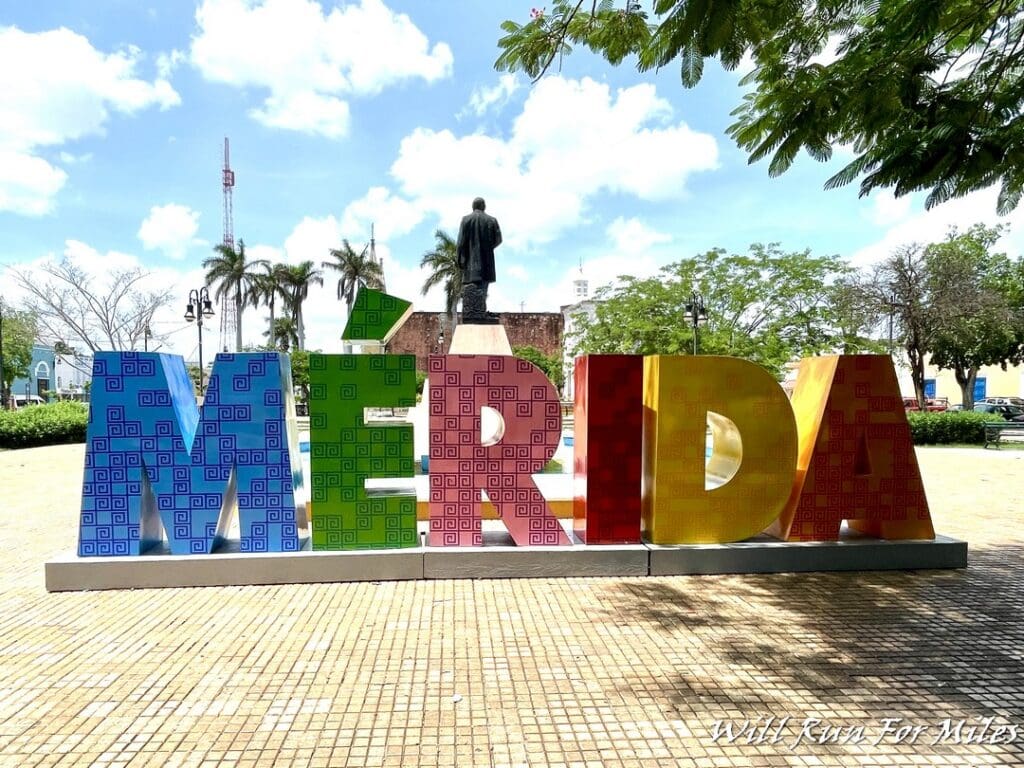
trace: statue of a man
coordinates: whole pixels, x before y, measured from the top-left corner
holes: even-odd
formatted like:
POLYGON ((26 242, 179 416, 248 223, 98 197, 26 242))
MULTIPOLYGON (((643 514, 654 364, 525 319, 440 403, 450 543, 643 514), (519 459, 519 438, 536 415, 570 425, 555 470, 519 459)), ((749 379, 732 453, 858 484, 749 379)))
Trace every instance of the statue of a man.
POLYGON ((488 285, 496 280, 494 250, 503 242, 497 219, 485 213, 486 204, 483 198, 478 197, 473 200, 471 213, 462 218, 457 241, 457 261, 462 270, 463 286, 463 322, 473 324, 493 324, 498 322, 498 316, 485 310, 488 285))

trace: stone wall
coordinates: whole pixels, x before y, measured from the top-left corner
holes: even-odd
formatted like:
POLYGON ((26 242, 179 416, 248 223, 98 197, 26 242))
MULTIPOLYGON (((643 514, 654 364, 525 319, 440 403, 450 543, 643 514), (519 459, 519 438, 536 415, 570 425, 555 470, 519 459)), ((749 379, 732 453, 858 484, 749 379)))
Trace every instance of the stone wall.
MULTIPOLYGON (((431 312, 414 312, 387 345, 387 352, 393 354, 415 354, 417 358, 417 370, 426 371, 428 355, 446 351, 451 339, 451 332, 447 327, 447 317, 441 313, 431 312), (445 322, 444 350, 438 344, 442 318, 445 322)), ((505 329, 512 347, 523 346, 533 346, 548 355, 561 355, 563 328, 563 316, 559 313, 499 313, 500 323, 505 329)))

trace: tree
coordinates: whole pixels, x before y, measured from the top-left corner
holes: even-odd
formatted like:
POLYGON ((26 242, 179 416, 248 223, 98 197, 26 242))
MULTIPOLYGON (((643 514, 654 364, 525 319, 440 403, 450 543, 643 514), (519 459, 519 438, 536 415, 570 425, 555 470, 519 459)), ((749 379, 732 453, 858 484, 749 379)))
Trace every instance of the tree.
POLYGON ((35 270, 11 269, 16 282, 28 295, 23 306, 36 317, 40 333, 50 338, 63 340, 76 339, 93 353, 104 350, 115 351, 133 351, 142 346, 146 330, 156 312, 171 301, 171 290, 150 291, 143 288, 150 274, 140 269, 112 270, 97 279, 67 257, 57 263, 47 263, 35 270))
POLYGON ((709 322, 698 330, 700 353, 732 355, 750 359, 780 375, 784 364, 803 355, 835 350, 835 314, 830 304, 830 284, 846 273, 847 268, 836 256, 812 257, 809 251, 785 253, 776 245, 754 244, 747 255, 728 254, 720 248, 663 267, 658 277, 642 279, 624 275, 617 286, 598 289, 594 318, 580 312, 573 319, 578 330, 571 339, 574 354, 597 353, 643 354, 688 354, 693 350, 693 326, 682 318, 694 290, 702 294, 709 322))
POLYGON ((297 399, 303 403, 308 403, 309 397, 310 380, 309 375, 309 352, 300 349, 290 351, 291 374, 293 390, 296 392, 297 399))
POLYGON ((512 348, 515 357, 525 360, 537 366, 553 383, 557 391, 561 392, 564 385, 565 377, 562 358, 561 354, 547 355, 537 348, 529 345, 512 348))
MULTIPOLYGON (((321 266, 339 273, 337 288, 337 299, 346 301, 347 317, 351 317, 352 308, 356 293, 361 285, 377 289, 381 288, 382 270, 380 264, 369 255, 368 245, 360 253, 356 253, 347 239, 343 239, 341 249, 330 249, 329 253, 333 261, 323 261, 321 266)), ((345 353, 351 353, 351 344, 345 343, 345 353)))
POLYGON ((277 299, 289 300, 283 285, 284 277, 282 270, 286 267, 281 264, 272 264, 262 261, 261 266, 264 272, 255 276, 252 290, 250 294, 250 300, 255 309, 262 303, 269 308, 269 314, 268 331, 263 334, 269 337, 274 336, 274 329, 276 320, 275 311, 277 299))
POLYGON ((0 318, 2 341, 2 368, 0 372, 0 410, 7 407, 11 387, 15 379, 27 376, 31 365, 33 348, 38 330, 35 314, 27 311, 14 311, 0 300, 0 318))
POLYGON ((1017 205, 1024 190, 1024 124, 1019 117, 1024 101, 1024 1, 896 0, 884 4, 871 0, 788 0, 763 4, 746 0, 655 0, 652 22, 635 1, 626 0, 626 9, 616 9, 612 0, 554 0, 551 12, 534 12, 529 23, 504 22, 497 70, 520 70, 537 79, 576 44, 583 44, 615 65, 635 55, 639 71, 677 64, 684 87, 698 84, 707 58, 717 57, 726 69, 735 69, 748 54, 756 67, 741 83, 755 86, 732 114, 738 118, 728 131, 754 162, 770 156, 769 175, 777 176, 789 168, 801 148, 818 161, 830 160, 835 144, 851 146, 856 157, 825 184, 827 189, 861 178, 860 195, 891 186, 897 196, 917 190, 929 190, 928 206, 999 182, 998 211, 1005 214, 1017 205))
POLYGON ((862 273, 850 273, 840 278, 829 288, 827 301, 831 309, 834 324, 832 336, 834 351, 843 354, 875 354, 893 351, 884 342, 874 337, 885 316, 884 308, 879 306, 871 300, 870 284, 862 273))
POLYGON ((268 347, 284 352, 288 352, 294 348, 299 348, 299 342, 296 321, 289 317, 275 319, 273 329, 263 334, 268 338, 268 347))
POLYGON ((435 244, 433 249, 423 254, 420 266, 432 270, 422 286, 421 294, 425 296, 435 286, 442 285, 445 295, 445 310, 450 320, 450 328, 453 332, 457 324, 457 307, 461 297, 463 285, 463 273, 457 257, 456 242, 450 235, 438 228, 435 232, 435 244))
POLYGON ((931 350, 936 330, 935 314, 928 292, 927 268, 924 247, 916 243, 899 247, 882 262, 875 266, 866 285, 866 301, 879 311, 891 312, 894 325, 894 338, 898 338, 907 356, 916 397, 920 409, 925 411, 924 376, 925 357, 931 350))
POLYGON ((309 289, 313 284, 323 285, 323 279, 322 272, 315 268, 314 262, 309 259, 297 265, 284 265, 280 273, 288 300, 289 309, 295 323, 297 339, 299 349, 305 349, 305 330, 302 309, 302 305, 308 297, 309 289))
POLYGON ((979 367, 990 365, 1020 364, 1024 355, 1021 343, 1019 316, 1011 304, 1017 290, 1015 265, 1003 254, 989 253, 1001 234, 1001 229, 975 225, 965 232, 950 231, 945 241, 927 246, 924 256, 927 273, 927 287, 935 329, 930 350, 932 362, 938 367, 952 370, 962 393, 963 408, 973 409, 974 387, 979 367))
POLYGON ((260 275, 254 268, 264 267, 267 263, 263 260, 247 261, 244 241, 240 240, 237 249, 225 244, 217 244, 213 249, 216 255, 205 259, 202 265, 206 272, 206 284, 211 287, 216 286, 214 295, 215 299, 223 304, 225 300, 233 302, 237 318, 236 331, 236 350, 242 350, 242 316, 245 306, 253 300, 254 295, 258 292, 257 285, 260 275))

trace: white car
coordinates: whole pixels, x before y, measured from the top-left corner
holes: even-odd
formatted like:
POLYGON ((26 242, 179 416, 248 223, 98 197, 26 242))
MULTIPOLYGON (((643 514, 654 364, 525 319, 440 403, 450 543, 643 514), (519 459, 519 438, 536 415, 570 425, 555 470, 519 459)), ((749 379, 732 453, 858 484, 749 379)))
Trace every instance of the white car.
POLYGON ((42 405, 46 403, 44 399, 37 395, 30 395, 26 401, 25 395, 13 395, 14 406, 16 410, 27 405, 42 405))

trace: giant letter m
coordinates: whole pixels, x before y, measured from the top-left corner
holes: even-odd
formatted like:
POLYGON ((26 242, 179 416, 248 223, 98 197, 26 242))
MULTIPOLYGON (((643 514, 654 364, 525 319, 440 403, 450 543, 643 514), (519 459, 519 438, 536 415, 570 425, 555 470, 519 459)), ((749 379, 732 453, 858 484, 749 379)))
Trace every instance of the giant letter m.
POLYGON ((292 551, 300 548, 307 528, 288 357, 275 353, 225 354, 216 357, 201 415, 182 358, 165 354, 103 352, 95 354, 80 523, 79 556, 136 555, 160 546, 165 538, 172 554, 209 553, 226 538, 236 502, 242 551, 292 551))

